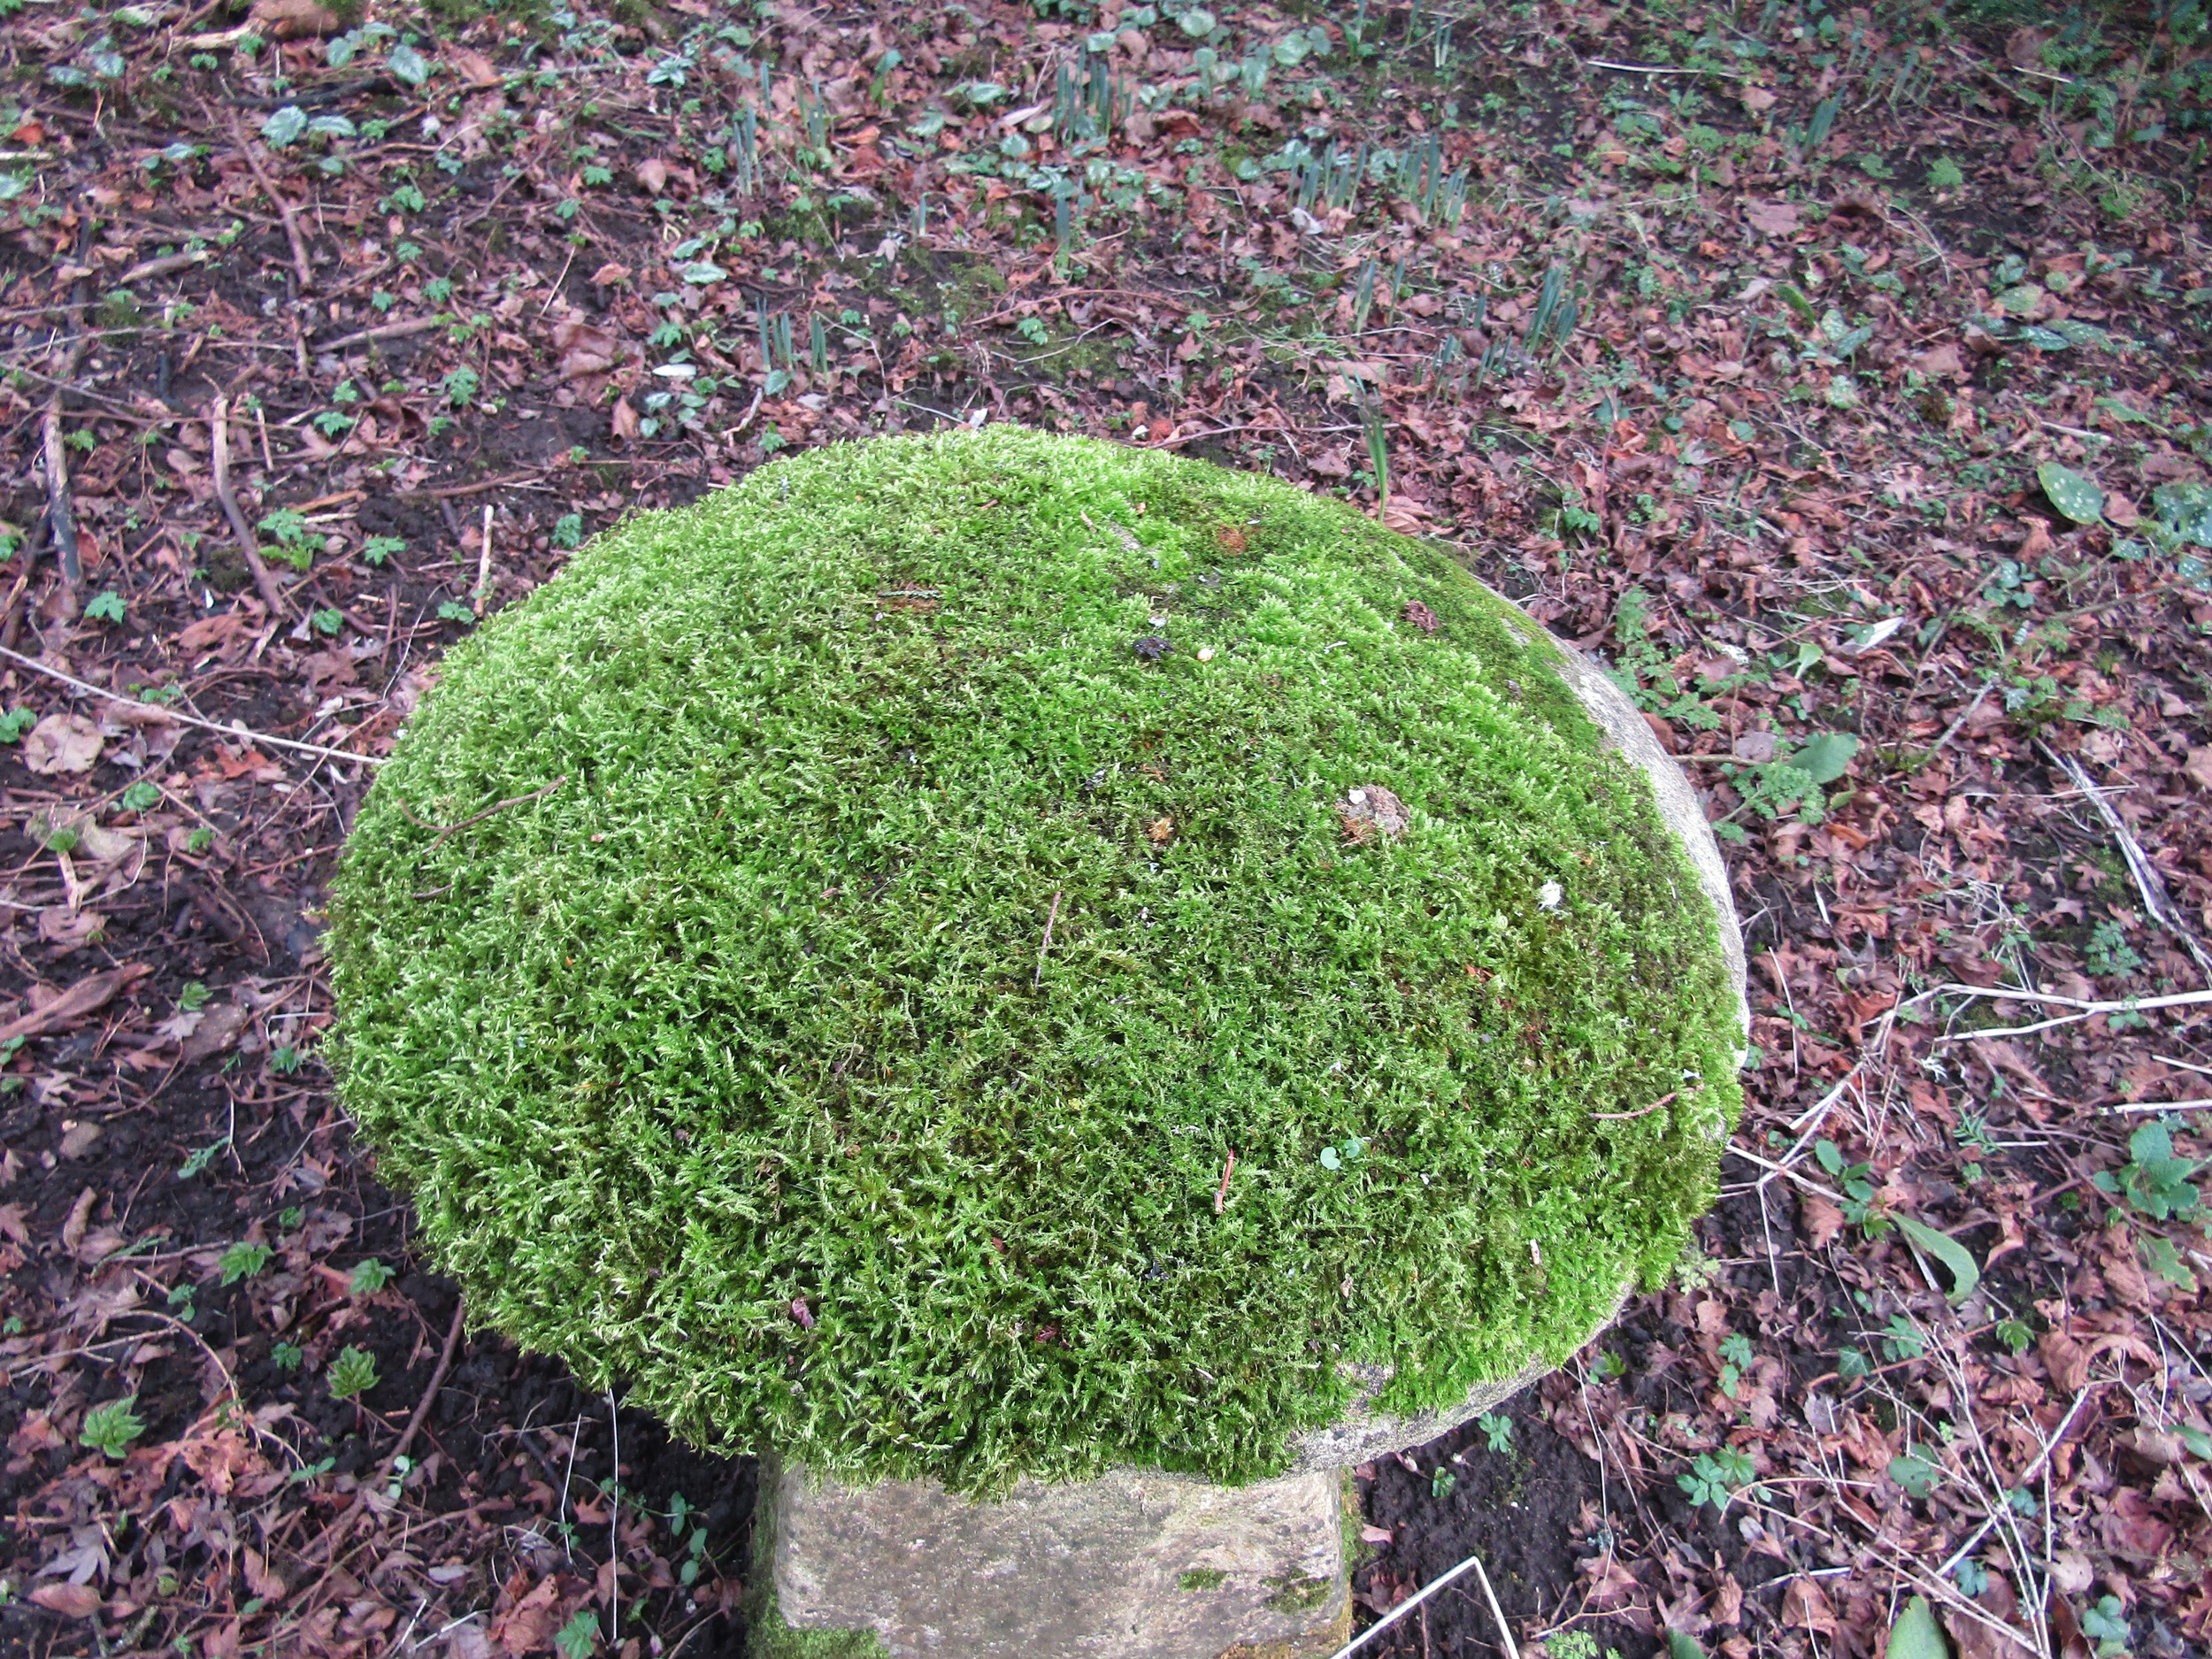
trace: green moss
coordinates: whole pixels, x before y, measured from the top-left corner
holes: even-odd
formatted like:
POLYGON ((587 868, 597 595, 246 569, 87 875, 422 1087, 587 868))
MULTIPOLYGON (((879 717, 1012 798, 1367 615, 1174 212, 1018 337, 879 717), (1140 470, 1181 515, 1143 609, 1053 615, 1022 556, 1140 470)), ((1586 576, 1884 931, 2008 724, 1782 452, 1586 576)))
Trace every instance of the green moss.
POLYGON ((932 1475, 964 1492, 1142 1463, 1241 1480, 1283 1468, 1291 1432, 1333 1419, 1350 1397, 1344 1362, 1389 1363, 1385 1410, 1434 1405, 1579 1343, 1627 1280, 1663 1275, 1711 1195, 1717 1145, 1736 1110, 1734 1011, 1710 911, 1635 770, 1601 750, 1540 633, 1437 551, 1283 484, 1161 455, 998 427, 808 452, 680 511, 635 516, 454 650, 364 805, 333 896, 342 1097, 480 1317, 715 1447, 776 1448, 842 1479, 932 1475), (1363 785, 1386 786, 1411 810, 1403 838, 1348 841, 1334 805, 1363 785))
POLYGON ((1194 1568, 1182 1571, 1178 1577, 1177 1587, 1184 1591, 1208 1591, 1217 1589, 1229 1577, 1225 1569, 1194 1568))

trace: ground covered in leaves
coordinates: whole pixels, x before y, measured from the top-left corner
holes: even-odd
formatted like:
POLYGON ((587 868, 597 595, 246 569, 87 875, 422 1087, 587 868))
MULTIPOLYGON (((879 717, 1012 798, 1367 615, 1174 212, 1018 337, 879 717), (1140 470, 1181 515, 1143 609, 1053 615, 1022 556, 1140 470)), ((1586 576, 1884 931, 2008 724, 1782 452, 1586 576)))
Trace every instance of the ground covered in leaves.
MULTIPOLYGON (((321 899, 366 778, 451 641, 633 505, 683 502, 791 445, 998 419, 1200 454, 1338 494, 1441 545, 1624 677, 1724 824, 1754 960, 1756 1053, 1705 1248, 1564 1371, 1461 1435, 1364 1471, 1363 1618, 1478 1552, 1518 1641, 1555 1656, 1872 1653, 1915 1594, 1971 1659, 2201 1653, 2211 1632, 2212 1464, 2195 1103, 2208 1087, 2212 499, 2203 7, 2071 13, 1529 4, 1471 11, 1089 5, 472 12, 155 4, 0 16, 0 518, 1 856, 0 1156, 1 1646, 42 1653, 741 1653, 750 1476, 462 1326, 333 1106, 316 1049, 328 1015, 321 899)), ((1502 1633, 1467 1578, 1376 1638, 1374 1653, 1491 1652, 1502 1633)))

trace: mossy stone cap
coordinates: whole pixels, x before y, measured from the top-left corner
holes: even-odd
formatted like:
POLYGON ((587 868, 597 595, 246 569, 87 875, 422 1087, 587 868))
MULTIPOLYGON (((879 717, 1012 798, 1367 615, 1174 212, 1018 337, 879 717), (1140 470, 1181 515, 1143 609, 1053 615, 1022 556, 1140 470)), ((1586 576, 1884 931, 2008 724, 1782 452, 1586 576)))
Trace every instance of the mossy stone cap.
POLYGON ((1628 1284, 1663 1274, 1713 1194, 1717 1148, 1737 1110, 1740 1027, 1715 912, 1639 771, 1601 743, 1545 634, 1437 550, 1284 483, 1171 456, 1004 426, 831 447, 787 458, 686 509, 634 516, 452 652, 361 809, 334 893, 342 1097, 479 1317, 715 1447, 770 1448, 845 1480, 928 1477, 972 1493, 1133 1463, 1241 1480, 1285 1467, 1294 1434, 1338 1419, 1364 1369, 1389 1368, 1379 1409, 1412 1413, 1576 1348, 1628 1284))

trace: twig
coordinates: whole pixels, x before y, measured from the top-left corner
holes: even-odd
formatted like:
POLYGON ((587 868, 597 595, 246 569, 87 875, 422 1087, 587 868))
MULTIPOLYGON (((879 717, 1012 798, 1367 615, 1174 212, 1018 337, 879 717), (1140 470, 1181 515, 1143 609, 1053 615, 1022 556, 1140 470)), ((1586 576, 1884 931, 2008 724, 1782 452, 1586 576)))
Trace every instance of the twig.
POLYGON ((1220 1184, 1214 1202, 1214 1212, 1217 1217, 1223 1213, 1236 1160, 1235 1151, 1233 1148, 1229 1152, 1220 1184))
POLYGON ((422 820, 402 802, 399 809, 408 819, 420 828, 435 830, 434 846, 449 836, 514 806, 543 798, 563 787, 568 780, 565 774, 535 791, 503 800, 472 817, 441 829, 422 820))
MULTIPOLYGON (((2015 1489, 2024 1488, 2035 1476, 2063 1440, 2075 1416, 2101 1384, 2089 1383, 2079 1392, 2055 1432, 2017 1479, 2015 1489)), ((1998 1517, 1993 1515, 1936 1571, 1934 1576, 1939 1580, 1947 1580, 1958 1563, 1967 1556, 1996 1524, 1998 1517)))
POLYGON ((12 649, 0 646, 0 657, 86 694, 145 711, 153 710, 170 721, 204 730, 232 739, 243 738, 256 743, 310 754, 331 759, 364 764, 373 766, 384 764, 384 757, 355 753, 256 732, 237 722, 225 726, 167 708, 143 703, 134 698, 84 682, 12 649))
POLYGON ((1479 1558, 1471 1555, 1408 1599, 1394 1607, 1373 1624, 1353 1637, 1351 1640, 1331 1655, 1329 1659, 1346 1659, 1393 1624, 1471 1570, 1479 1570, 1479 1558))
POLYGON ((1519 1659, 1518 1650, 1509 1626, 1502 1610, 1480 1560, 1478 1556, 1475 1560, 1475 1571, 1499 1630, 1509 1659, 1519 1659))
POLYGON ((136 281, 151 280, 177 273, 206 262, 211 255, 204 248, 196 251, 158 257, 142 261, 128 268, 116 280, 118 285, 126 287, 136 281))
POLYGON ((288 610, 282 591, 260 554, 251 528, 230 486, 228 473, 228 426, 226 400, 219 393, 211 402, 208 420, 211 441, 211 464, 215 494, 232 527, 260 595, 275 618, 288 610))
POLYGON ((1614 1113, 1596 1113, 1592 1115, 1594 1121, 1617 1121, 1638 1118, 1655 1111, 1677 1099, 1680 1090, 1670 1092, 1648 1106, 1632 1111, 1614 1113))
POLYGON ((484 613, 488 586, 493 541, 494 506, 488 503, 483 509, 479 566, 472 608, 480 620, 484 613))
POLYGON ((300 291, 304 294, 311 291, 314 286, 312 270, 296 215, 288 201, 281 196, 255 153, 234 109, 229 114, 229 123, 234 139, 259 186, 280 219, 288 243, 300 291))
POLYGON ((1797 1171, 1749 1152, 1732 1143, 1724 1148, 1724 1154, 1737 1156, 1786 1178, 1801 1187, 1839 1205, 1846 1202, 1840 1195, 1831 1188, 1801 1175, 1797 1171))
POLYGON ((1033 989, 1041 987, 1041 975, 1046 955, 1049 949, 1053 931, 1063 895, 1057 889, 1052 897, 1051 905, 1040 950, 1038 963, 1033 979, 1033 989))
POLYGON ((317 352, 334 352, 355 346, 410 337, 434 331, 443 325, 444 319, 433 317, 400 322, 381 324, 329 340, 310 342, 317 352))
POLYGON ((620 1646, 620 1607, 618 1577, 620 1570, 620 1542, 618 1533, 620 1478, 618 1409, 611 1386, 606 1393, 610 1409, 611 1447, 610 1479, 607 1490, 610 1502, 609 1606, 611 1628, 611 1641, 618 1653, 620 1646))
POLYGON ((1947 746, 1969 720, 1994 687, 1994 681, 1985 684, 1959 715, 1952 722, 1931 747, 1919 757, 1923 763, 1932 758, 1947 746))
POLYGON ((505 474, 462 485, 445 486, 426 489, 394 491, 395 497, 403 501, 438 501, 456 498, 512 485, 534 484, 542 474, 526 472, 505 474))
POLYGON ((77 532, 70 491, 67 449, 62 426, 65 385, 73 377, 88 349, 89 338, 82 327, 82 311, 87 296, 86 284, 81 280, 73 287, 71 311, 74 331, 47 403, 42 423, 42 449, 48 500, 49 538, 64 585, 66 616, 73 619, 81 607, 83 579, 77 532))
POLYGON ((426 1422, 455 1357, 464 1328, 464 1302, 457 1298, 456 1309, 439 1357, 427 1385, 397 1442, 383 1462, 383 1475, 388 1475, 407 1450, 426 1422))
POLYGON ((1978 995, 2000 1000, 2026 1001, 2073 1007, 2081 1011, 2024 1025, 1977 1029, 1955 1034, 1947 1033, 1938 1041, 1950 1042, 2033 1033, 2104 1014, 2153 1010, 2212 1002, 2212 990, 2113 1002, 2085 1002, 2049 994, 2024 992, 2003 987, 1956 987, 1945 989, 1974 990, 1978 995))
POLYGON ((2212 957, 2185 925, 2173 905, 2163 881, 2140 844, 2103 793, 2071 756, 2059 754, 2038 740, 2046 755, 2061 768, 2091 802, 2119 842, 2125 861, 2147 910, 2159 923, 2179 938, 2201 972, 2212 978, 2212 957))

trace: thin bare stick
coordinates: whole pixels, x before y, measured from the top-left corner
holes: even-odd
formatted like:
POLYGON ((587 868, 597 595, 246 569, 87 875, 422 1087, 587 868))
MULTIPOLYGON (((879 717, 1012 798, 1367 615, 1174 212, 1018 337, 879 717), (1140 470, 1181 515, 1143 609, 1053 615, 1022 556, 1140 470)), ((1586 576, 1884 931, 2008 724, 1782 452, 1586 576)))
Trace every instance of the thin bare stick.
POLYGON ((494 506, 488 503, 483 509, 478 572, 472 603, 473 613, 480 619, 484 613, 488 586, 493 541, 494 506))
POLYGON ((1233 1148, 1229 1152, 1220 1184, 1214 1202, 1214 1212, 1217 1217, 1223 1213, 1236 1160, 1235 1151, 1233 1148))
POLYGON ((1831 1188, 1801 1175, 1797 1171, 1747 1151, 1732 1143, 1724 1148, 1724 1154, 1736 1156, 1785 1177, 1801 1187, 1839 1205, 1846 1201, 1831 1188))
POLYGON ((1953 1042, 2030 1034, 2105 1014, 2156 1010, 2168 1008, 2212 1003, 2212 990, 2114 1002, 2092 1002, 2047 995, 1998 990, 1979 993, 2001 1000, 2024 1000, 2073 1007, 2080 1011, 2024 1025, 1978 1029, 1944 1036, 1939 1041, 1953 1042))
POLYGON ((1497 1625, 1509 1659, 1519 1659, 1518 1650, 1509 1624, 1500 1606, 1482 1563, 1478 1556, 1475 1560, 1475 1571, 1488 1604, 1497 1625))
POLYGON ((311 342, 317 353, 335 352, 360 345, 406 338, 434 331, 443 325, 444 319, 434 317, 394 323, 387 323, 353 332, 331 340, 311 342))
POLYGON ((409 1448, 427 1417, 456 1356, 464 1328, 464 1303, 458 1299, 441 1354, 428 1383, 397 1442, 383 1462, 383 1472, 388 1475, 409 1448))
POLYGON ((1680 1091, 1671 1091, 1647 1107, 1626 1112, 1592 1114, 1594 1121, 1619 1121, 1638 1118, 1655 1111, 1677 1099, 1680 1091))
POLYGON ((74 618, 81 607, 83 580, 69 479, 67 448, 62 426, 64 395, 87 350, 90 337, 82 326, 82 311, 88 295, 85 282, 79 280, 73 291, 71 313, 74 332, 54 381, 42 420, 42 453, 48 499, 49 538, 64 585, 66 617, 74 618))
POLYGON ((2072 756, 2060 754, 2038 740, 2046 755, 2062 770, 2096 809, 2120 845, 2125 862, 2151 916, 2182 941, 2201 972, 2212 978, 2212 957, 2185 923, 2168 894, 2164 882, 2141 845, 2105 795, 2072 756))
POLYGON ((280 195, 253 150, 234 111, 229 113, 229 125, 234 140, 261 189, 278 215, 288 239, 299 289, 303 294, 312 291, 314 281, 311 267, 296 215, 288 201, 280 195))
POLYGON ((383 764, 384 757, 355 753, 256 732, 237 722, 225 726, 167 708, 142 703, 136 699, 78 680, 12 649, 0 646, 0 657, 85 694, 137 709, 142 712, 156 711, 165 720, 211 732, 223 736, 333 759, 376 765, 383 764))
MULTIPOLYGON (((2102 1384, 2092 1381, 2078 1393, 2057 1427, 2016 1482, 2013 1490, 2022 1489, 2034 1478, 2065 1438, 2068 1429, 2083 1405, 2102 1384)), ((1967 1556, 1999 1522, 1993 1514, 1934 1572, 1937 1580, 1947 1580, 1959 1562, 1967 1556)))
POLYGON ((1037 966, 1033 979, 1033 989, 1040 987, 1044 960, 1050 945, 1053 931, 1063 895, 1061 891, 1056 891, 1052 898, 1050 909, 1041 947, 1037 966))
POLYGON ((425 822, 402 802, 400 810, 417 827, 435 830, 434 845, 461 830, 471 826, 514 806, 541 799, 561 788, 568 780, 565 774, 538 790, 503 800, 479 813, 453 825, 441 828, 425 822))
POLYGON ((1357 1634, 1347 1644, 1331 1655, 1329 1659, 1346 1659, 1414 1609, 1470 1571, 1479 1571, 1479 1563, 1477 1557, 1471 1555, 1404 1601, 1398 1603, 1373 1624, 1357 1634))
POLYGON ((275 578, 261 557, 250 526, 228 481, 228 427, 226 399, 219 394, 211 403, 208 419, 211 441, 211 464, 215 493, 230 524, 259 593, 274 618, 282 615, 288 607, 275 578))
POLYGON ((2101 1116, 2120 1116, 2156 1112, 2212 1109, 2212 1097, 2192 1100, 2176 1100, 2131 1102, 2099 1108, 2096 1112, 2101 1116))

